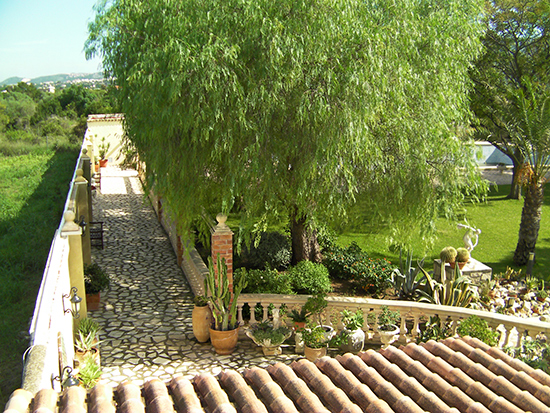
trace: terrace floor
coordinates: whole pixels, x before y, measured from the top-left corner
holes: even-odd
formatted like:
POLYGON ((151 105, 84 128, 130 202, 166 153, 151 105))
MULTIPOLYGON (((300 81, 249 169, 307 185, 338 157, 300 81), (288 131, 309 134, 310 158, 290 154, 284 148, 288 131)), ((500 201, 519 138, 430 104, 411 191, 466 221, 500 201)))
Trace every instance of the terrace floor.
POLYGON ((264 367, 281 361, 287 364, 302 356, 295 354, 293 347, 284 349, 281 356, 265 358, 260 348, 247 338, 240 340, 236 351, 231 356, 218 356, 209 343, 201 344, 193 337, 191 316, 193 305, 193 294, 182 271, 177 265, 176 258, 168 238, 147 198, 143 194, 141 183, 135 171, 108 167, 101 170, 101 193, 97 193, 93 200, 94 220, 104 222, 104 250, 93 248, 92 252, 93 260, 103 267, 111 276, 111 288, 101 293, 100 310, 89 312, 88 316, 98 321, 101 327, 100 339, 105 341, 100 344, 101 363, 103 370, 102 382, 115 386, 127 378, 139 385, 152 376, 167 382, 176 373, 190 379, 201 373, 217 374, 225 369, 232 369, 240 372, 253 366, 264 367))
MULTIPOLYGON (((241 372, 250 367, 266 367, 277 362, 288 364, 302 356, 295 353, 293 347, 283 348, 283 354, 275 357, 264 357, 260 348, 247 338, 241 339, 235 352, 229 356, 218 356, 209 343, 200 344, 193 336, 191 316, 193 305, 193 294, 182 271, 178 265, 170 242, 144 192, 136 171, 124 170, 110 166, 101 170, 101 190, 93 198, 94 220, 104 222, 104 249, 92 249, 93 261, 102 266, 111 276, 111 286, 109 290, 102 292, 100 310, 89 312, 88 316, 98 321, 101 327, 101 340, 100 349, 103 372, 102 382, 115 386, 128 378, 140 387, 147 379, 155 377, 167 382, 175 373, 189 379, 200 373, 216 374, 228 368, 241 372)), ((488 180, 498 183, 508 183, 511 178, 510 173, 487 170, 483 173, 488 180)))

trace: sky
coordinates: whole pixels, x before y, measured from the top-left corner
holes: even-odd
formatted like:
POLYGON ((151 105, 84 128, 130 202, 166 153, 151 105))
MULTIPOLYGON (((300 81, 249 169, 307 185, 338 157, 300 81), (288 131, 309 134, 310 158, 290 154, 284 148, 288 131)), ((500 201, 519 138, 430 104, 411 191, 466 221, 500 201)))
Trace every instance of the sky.
POLYGON ((83 50, 87 35, 87 25, 93 18, 95 14, 93 10, 96 0, 0 0, 0 82, 14 76, 25 78, 32 78, 63 73, 93 73, 101 71, 101 63, 99 58, 87 61, 83 50))

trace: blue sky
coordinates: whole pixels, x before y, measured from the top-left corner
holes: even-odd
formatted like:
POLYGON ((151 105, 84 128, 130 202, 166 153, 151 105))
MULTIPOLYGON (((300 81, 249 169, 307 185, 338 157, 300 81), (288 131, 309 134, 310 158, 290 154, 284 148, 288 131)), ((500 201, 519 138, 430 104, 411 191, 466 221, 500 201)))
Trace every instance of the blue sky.
POLYGON ((97 0, 0 0, 0 82, 12 76, 30 78, 61 73, 91 73, 101 71, 100 60, 86 61, 83 50, 85 41, 87 37, 87 25, 94 17, 93 7, 97 0))

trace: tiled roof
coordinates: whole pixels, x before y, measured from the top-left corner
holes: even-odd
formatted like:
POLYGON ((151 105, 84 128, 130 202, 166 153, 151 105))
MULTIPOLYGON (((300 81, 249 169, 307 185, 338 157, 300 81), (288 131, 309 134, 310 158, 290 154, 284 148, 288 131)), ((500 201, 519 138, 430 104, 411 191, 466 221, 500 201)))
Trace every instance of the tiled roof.
POLYGON ((278 363, 263 369, 258 367, 246 370, 241 374, 233 370, 224 371, 216 376, 201 374, 189 380, 181 376, 175 377, 167 384, 157 379, 150 380, 141 388, 129 382, 120 383, 116 390, 100 383, 88 394, 80 387, 70 387, 61 395, 50 389, 41 391, 34 396, 22 389, 14 392, 4 412, 17 413, 30 411, 44 413, 57 412, 107 412, 134 413, 199 412, 222 413, 238 412, 249 413, 335 412, 344 413, 366 412, 370 413, 459 412, 473 413, 490 412, 550 412, 550 376, 506 355, 501 349, 489 347, 478 340, 467 337, 438 342, 432 341, 419 345, 412 343, 400 348, 392 347, 379 351, 369 350, 358 355, 346 354, 335 358, 324 357, 313 363, 301 358, 290 365, 278 363))

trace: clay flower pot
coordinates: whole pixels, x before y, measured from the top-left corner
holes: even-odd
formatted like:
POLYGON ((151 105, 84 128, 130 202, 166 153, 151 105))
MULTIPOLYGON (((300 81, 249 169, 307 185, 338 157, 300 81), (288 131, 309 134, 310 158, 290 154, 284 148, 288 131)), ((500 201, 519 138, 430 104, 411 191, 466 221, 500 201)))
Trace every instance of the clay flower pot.
POLYGON ((212 314, 209 306, 207 305, 205 306, 194 306, 192 313, 192 323, 193 333, 198 342, 203 343, 209 340, 210 336, 210 327, 212 324, 212 314))
POLYGON ((316 362, 314 361, 324 356, 327 354, 327 348, 326 346, 319 348, 311 348, 305 345, 304 350, 304 354, 307 359, 312 362, 316 362))
POLYGON ((235 349, 237 344, 238 338, 239 327, 232 330, 223 331, 211 329, 209 329, 210 339, 213 346, 217 354, 224 355, 232 354, 235 349))

